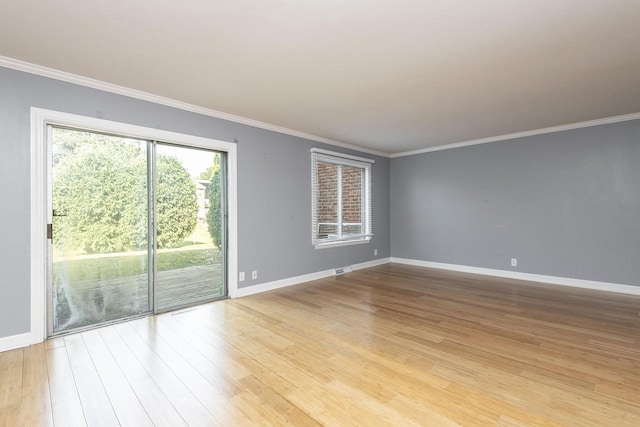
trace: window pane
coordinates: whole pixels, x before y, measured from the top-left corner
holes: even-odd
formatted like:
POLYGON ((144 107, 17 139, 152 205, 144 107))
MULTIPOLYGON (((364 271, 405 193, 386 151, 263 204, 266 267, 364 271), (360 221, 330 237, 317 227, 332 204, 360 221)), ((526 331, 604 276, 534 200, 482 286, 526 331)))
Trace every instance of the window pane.
POLYGON ((317 234, 320 239, 336 236, 338 233, 338 166, 331 163, 318 162, 317 166, 318 184, 318 190, 316 204, 318 215, 318 225, 317 234))
POLYGON ((312 188, 313 209, 312 224, 312 241, 316 248, 338 246, 352 243, 365 243, 370 240, 371 232, 371 215, 370 180, 371 168, 369 159, 352 158, 346 155, 342 156, 317 149, 312 149, 312 167, 313 171, 312 188))
POLYGON ((157 274, 156 278, 157 310, 162 311, 214 299, 224 295, 224 245, 223 212, 224 204, 223 177, 224 171, 222 155, 216 152, 197 148, 169 145, 158 143, 156 153, 157 186, 156 190, 157 206, 157 274))
POLYGON ((362 168, 346 166, 342 166, 342 232, 343 236, 354 235, 358 235, 363 233, 362 221, 362 195, 364 170, 362 168))
POLYGON ((54 127, 51 134, 53 159, 52 180, 53 235, 51 312, 52 334, 147 313, 151 310, 148 268, 148 229, 147 142, 110 135, 54 127))

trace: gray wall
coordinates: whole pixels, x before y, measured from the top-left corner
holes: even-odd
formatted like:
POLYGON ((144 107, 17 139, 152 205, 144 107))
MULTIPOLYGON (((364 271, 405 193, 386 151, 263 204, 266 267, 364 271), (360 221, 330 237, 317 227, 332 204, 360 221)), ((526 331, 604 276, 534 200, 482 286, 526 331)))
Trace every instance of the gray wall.
POLYGON ((30 172, 30 110, 32 106, 229 141, 238 140, 238 177, 239 271, 258 270, 260 278, 239 283, 243 287, 390 256, 397 257, 636 285, 640 283, 640 120, 392 159, 376 157, 373 170, 374 234, 372 244, 315 250, 310 242, 311 200, 310 147, 317 147, 364 155, 322 144, 0 67, 0 246, 0 338, 29 331, 30 315, 29 228, 30 172), (511 257, 518 258, 519 266, 513 269, 509 263, 511 257))
POLYGON ((30 331, 30 244, 30 110, 32 106, 228 141, 238 140, 238 183, 239 271, 258 270, 258 280, 246 280, 239 286, 247 286, 357 263, 374 259, 373 250, 378 248, 378 258, 389 257, 389 159, 363 154, 376 160, 373 170, 374 238, 370 244, 320 250, 315 250, 311 244, 311 174, 310 147, 319 147, 346 152, 353 152, 302 139, 205 116, 0 67, 0 206, 0 338, 30 331))
POLYGON ((608 282, 640 286, 640 120, 447 150, 391 159, 391 253, 395 257, 608 282), (510 258, 518 258, 518 267, 510 267, 510 258))

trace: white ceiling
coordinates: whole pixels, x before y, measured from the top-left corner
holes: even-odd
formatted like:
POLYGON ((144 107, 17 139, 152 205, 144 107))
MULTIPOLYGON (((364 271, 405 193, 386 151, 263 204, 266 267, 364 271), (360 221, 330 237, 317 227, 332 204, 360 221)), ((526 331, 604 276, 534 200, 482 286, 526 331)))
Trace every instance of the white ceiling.
POLYGON ((183 0, 0 0, 0 55, 323 137, 388 153, 395 153, 625 114, 640 112, 640 0, 493 0, 475 1, 433 0, 183 0))

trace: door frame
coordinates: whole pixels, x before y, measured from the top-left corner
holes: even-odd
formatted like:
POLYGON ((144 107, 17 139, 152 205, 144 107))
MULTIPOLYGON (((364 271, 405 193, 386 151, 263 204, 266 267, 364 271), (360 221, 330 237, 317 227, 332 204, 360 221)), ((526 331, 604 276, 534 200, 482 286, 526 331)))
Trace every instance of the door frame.
POLYGON ((228 217, 227 276, 228 297, 233 298, 237 297, 238 258, 237 223, 237 147, 235 143, 101 119, 39 108, 31 107, 31 122, 30 225, 30 250, 31 325, 30 340, 32 345, 46 340, 47 304, 47 243, 46 226, 48 217, 47 206, 48 161, 46 128, 48 124, 79 128, 91 131, 118 134, 140 139, 155 140, 183 146, 210 149, 227 153, 227 213, 228 217))

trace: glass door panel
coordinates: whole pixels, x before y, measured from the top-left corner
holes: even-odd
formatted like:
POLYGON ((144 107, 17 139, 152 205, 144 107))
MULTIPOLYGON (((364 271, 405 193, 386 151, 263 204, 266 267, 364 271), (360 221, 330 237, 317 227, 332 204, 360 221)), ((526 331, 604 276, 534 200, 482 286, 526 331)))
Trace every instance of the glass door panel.
POLYGON ((145 141, 65 128, 49 127, 50 169, 50 203, 52 211, 50 238, 50 285, 49 335, 134 316, 152 311, 149 272, 149 230, 148 155, 149 143, 145 141))
POLYGON ((224 153, 195 148, 157 143, 155 147, 155 209, 156 213, 155 298, 155 310, 158 312, 211 300, 225 296, 225 250, 226 242, 225 211, 224 153))

